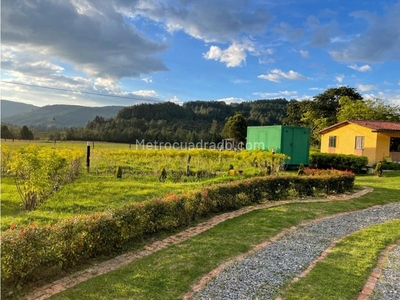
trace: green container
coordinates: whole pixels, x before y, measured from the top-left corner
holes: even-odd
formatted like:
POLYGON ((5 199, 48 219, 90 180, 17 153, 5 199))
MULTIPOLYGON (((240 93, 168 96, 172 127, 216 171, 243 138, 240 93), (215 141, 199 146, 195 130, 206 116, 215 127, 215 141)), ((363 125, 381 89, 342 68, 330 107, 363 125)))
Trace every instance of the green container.
POLYGON ((308 165, 309 161, 310 137, 310 128, 306 127, 279 125, 272 126, 247 126, 247 133, 246 150, 253 150, 259 149, 263 150, 272 151, 276 153, 283 153, 291 158, 285 164, 294 165, 298 165, 303 164, 308 165))

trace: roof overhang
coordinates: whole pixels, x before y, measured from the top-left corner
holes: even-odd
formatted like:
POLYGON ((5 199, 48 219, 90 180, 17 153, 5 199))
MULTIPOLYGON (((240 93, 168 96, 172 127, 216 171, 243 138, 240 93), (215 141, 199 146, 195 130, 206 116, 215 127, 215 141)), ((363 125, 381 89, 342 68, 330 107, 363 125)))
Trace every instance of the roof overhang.
POLYGON ((375 130, 377 129, 373 130, 372 131, 372 132, 381 133, 400 133, 400 130, 391 130, 383 129, 385 130, 381 129, 375 130))
POLYGON ((318 132, 319 134, 323 134, 325 133, 333 130, 347 125, 351 123, 350 121, 346 120, 347 121, 343 121, 339 123, 332 125, 323 129, 318 132))

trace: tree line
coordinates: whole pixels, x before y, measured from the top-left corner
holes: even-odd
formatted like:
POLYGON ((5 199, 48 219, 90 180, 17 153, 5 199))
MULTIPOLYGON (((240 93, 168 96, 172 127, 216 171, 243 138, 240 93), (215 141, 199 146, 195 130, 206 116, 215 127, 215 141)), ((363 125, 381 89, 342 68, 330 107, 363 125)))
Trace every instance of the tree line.
POLYGON ((1 127, 1 138, 6 140, 8 139, 12 139, 12 140, 16 139, 27 140, 32 140, 34 139, 34 135, 32 131, 25 125, 20 128, 19 127, 9 126, 2 124, 1 127))
MULTIPOLYGON (((222 138, 234 138, 238 141, 245 141, 247 126, 288 125, 305 126, 311 128, 311 143, 314 147, 319 145, 319 131, 324 128, 347 119, 370 120, 378 120, 400 122, 400 110, 399 106, 387 103, 380 99, 363 99, 362 95, 354 88, 345 86, 330 88, 310 99, 298 100, 275 99, 250 101, 228 104, 218 101, 192 101, 179 105, 169 102, 153 104, 141 104, 123 108, 119 111, 115 117, 107 118, 97 116, 84 127, 67 128, 62 131, 52 128, 47 133, 48 139, 119 142, 123 143, 150 142, 220 142, 222 138)), ((10 130, 3 124, 1 129, 3 138, 10 138, 33 139, 33 133, 25 126, 19 129, 10 130)), ((35 131, 35 136, 44 135, 35 131)))
POLYGON ((224 135, 223 129, 229 117, 238 114, 244 117, 248 125, 256 126, 281 124, 286 116, 286 108, 289 102, 285 99, 273 99, 271 100, 261 100, 229 104, 217 101, 198 101, 186 102, 181 106, 170 102, 153 104, 143 104, 127 107, 119 111, 115 117, 106 119, 98 116, 90 122, 83 128, 70 128, 65 130, 65 139, 70 140, 90 140, 114 142, 133 143, 137 141, 190 142, 220 142, 224 135))

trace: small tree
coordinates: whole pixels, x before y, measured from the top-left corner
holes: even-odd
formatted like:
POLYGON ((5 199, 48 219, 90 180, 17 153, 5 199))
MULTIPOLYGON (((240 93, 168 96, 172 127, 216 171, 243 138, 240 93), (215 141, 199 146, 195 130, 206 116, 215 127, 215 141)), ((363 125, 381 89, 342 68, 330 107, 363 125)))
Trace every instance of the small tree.
POLYGON ((29 128, 25 125, 21 128, 20 133, 20 138, 23 140, 33 140, 34 138, 34 136, 31 130, 29 130, 29 128))
POLYGON ((222 134, 224 138, 234 138, 236 142, 245 142, 247 133, 247 122, 243 115, 241 114, 236 114, 233 116, 229 117, 223 129, 222 134))
POLYGON ((13 138, 13 134, 12 133, 6 125, 1 125, 1 138, 6 139, 4 140, 13 138))

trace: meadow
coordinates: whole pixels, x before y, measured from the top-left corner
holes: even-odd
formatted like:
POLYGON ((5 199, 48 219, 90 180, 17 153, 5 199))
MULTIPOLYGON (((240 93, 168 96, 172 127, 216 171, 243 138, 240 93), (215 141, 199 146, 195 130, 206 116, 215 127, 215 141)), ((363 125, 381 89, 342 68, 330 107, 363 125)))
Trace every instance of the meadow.
MULTIPOLYGON (((218 183, 247 178, 267 172, 267 168, 274 170, 282 161, 285 156, 276 154, 273 159, 271 153, 255 151, 251 154, 245 151, 241 152, 194 149, 169 150, 164 148, 156 150, 147 150, 140 146, 125 144, 103 143, 90 143, 90 171, 85 170, 87 143, 83 142, 48 142, 40 141, 33 143, 22 141, 7 141, 2 143, 1 213, 2 221, 1 229, 5 230, 11 226, 21 225, 54 223, 60 220, 79 215, 112 210, 127 205, 170 194, 178 194, 190 191, 203 186, 207 186, 218 183), (26 152, 38 151, 38 156, 41 152, 48 156, 47 160, 35 161, 36 167, 42 168, 48 165, 50 161, 54 160, 54 155, 66 149, 73 150, 81 156, 79 176, 75 179, 60 185, 55 192, 33 210, 26 210, 17 189, 16 182, 9 165, 15 162, 18 153, 23 152, 19 160, 26 160, 26 152), (122 170, 122 176, 118 179, 115 173, 119 166, 122 170), (165 173, 165 178, 160 178, 163 169, 165 173), (229 174, 229 169, 234 169, 233 173, 229 174), (20 149, 29 149, 24 152, 20 149), (188 165, 190 176, 188 176, 188 165), (242 171, 240 176, 238 170, 242 171), (30 147, 35 147, 33 151, 30 147)), ((41 184, 45 179, 35 178, 49 170, 38 169, 38 175, 30 180, 37 180, 27 187, 28 191, 41 184)), ((25 169, 27 165, 23 164, 16 167, 25 169)))

